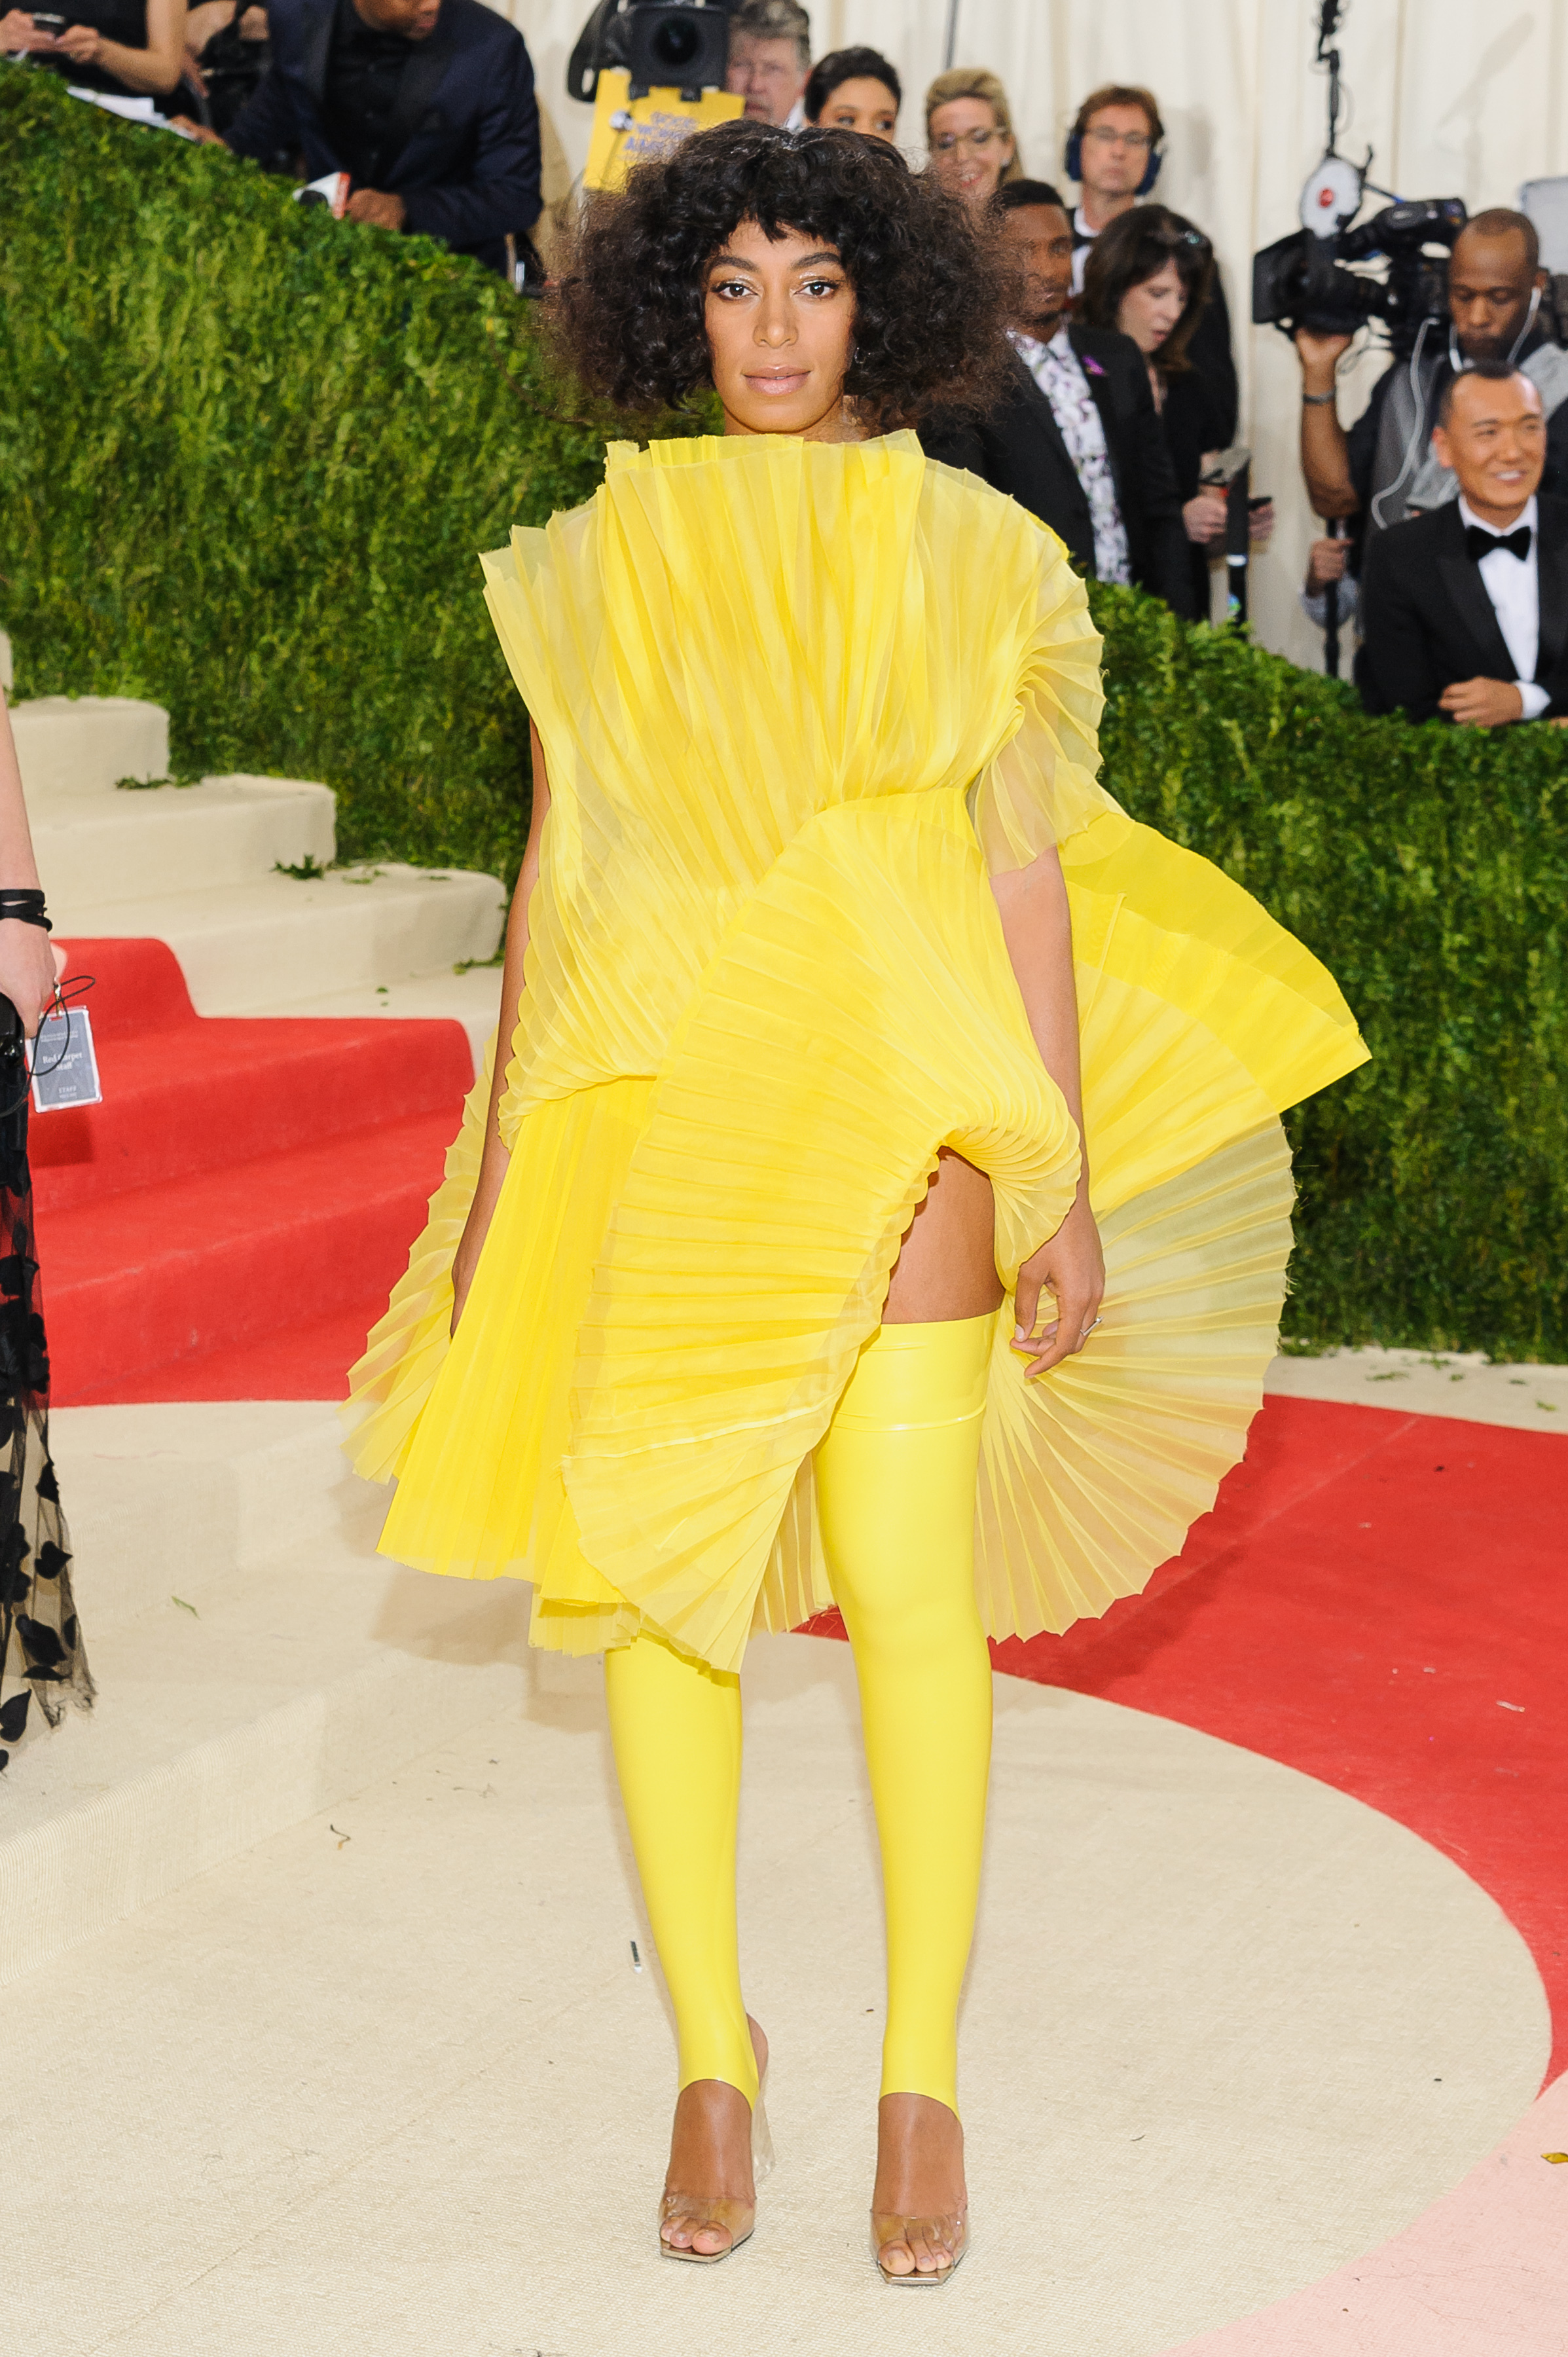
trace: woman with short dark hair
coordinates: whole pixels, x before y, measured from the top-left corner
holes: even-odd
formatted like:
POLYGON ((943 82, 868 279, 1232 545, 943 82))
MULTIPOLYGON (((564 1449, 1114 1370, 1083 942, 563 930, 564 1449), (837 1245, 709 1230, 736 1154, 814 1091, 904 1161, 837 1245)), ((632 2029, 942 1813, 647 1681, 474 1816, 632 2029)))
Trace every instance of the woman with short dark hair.
POLYGON ((895 138, 902 96, 901 84, 896 70, 875 50, 865 47, 843 49, 825 56, 813 66, 803 93, 803 111, 808 123, 828 128, 847 129, 891 141, 895 138))
POLYGON ((882 1861, 888 1962, 872 2254, 889 2285, 940 2287, 968 2245, 956 2019, 979 1892, 992 1721, 988 1637, 1062 1626, 1143 1586, 1239 1456, 1273 1344, 1290 1239, 1288 1160, 1276 1110, 1362 1059, 1329 977, 1225 877, 1129 821, 1096 781, 1100 646, 1061 544, 1014 502, 924 457, 908 426, 936 406, 990 402, 1004 354, 997 267, 965 210, 881 140, 741 122, 697 135, 593 206, 561 293, 560 332, 577 377, 634 417, 716 396, 724 435, 614 446, 596 498, 486 560, 491 612, 532 720, 534 813, 507 934, 506 1041, 474 1093, 427 1230, 353 1380, 362 1470, 401 1477, 381 1548, 424 1569, 533 1581, 532 1642, 605 1657, 609 1731, 646 1905, 677 2022, 681 2079, 657 2246, 667 2258, 714 2264, 752 2233, 767 2042, 743 2003, 735 1903, 743 1654, 751 1631, 792 1629, 836 1601, 854 1650, 882 1861), (1115 1244, 1108 1308, 1084 1137, 1115 1244))

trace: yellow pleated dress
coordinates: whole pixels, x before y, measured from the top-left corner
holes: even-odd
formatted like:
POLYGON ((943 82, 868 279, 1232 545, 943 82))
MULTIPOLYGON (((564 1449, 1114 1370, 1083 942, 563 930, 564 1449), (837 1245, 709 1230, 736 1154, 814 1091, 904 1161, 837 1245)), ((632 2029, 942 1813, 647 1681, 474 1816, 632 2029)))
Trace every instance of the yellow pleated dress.
POLYGON ((1294 1197, 1280 1112, 1365 1060, 1352 1017, 1326 969, 1220 871, 1129 819, 1097 780, 1101 646, 1060 542, 1023 510, 897 435, 841 447, 773 436, 614 447, 595 499, 484 559, 491 615, 545 751, 552 797, 500 1118, 511 1161, 456 1338, 450 1340, 451 1264, 478 1176, 490 1075, 477 1082, 424 1232, 351 1380, 349 1414, 359 1469, 398 1483, 381 1549, 428 1571, 532 1581, 532 1641, 575 1653, 627 1642, 646 1627, 723 1671, 736 1669, 753 1630, 793 1628, 831 1601, 813 1501, 813 1452, 880 1310, 901 1237, 946 1146, 990 1174, 1004 1285, 1066 1214, 1078 1180, 1079 1135, 1034 1047, 988 879, 1058 845, 1069 887, 1081 1027, 1086 1143, 1109 1275, 1101 1324, 1080 1356, 1026 1383, 1004 1309, 990 1372, 976 1511, 978 1599, 990 1632, 1026 1636, 1101 1612, 1175 1553, 1242 1448, 1277 1336, 1294 1197))

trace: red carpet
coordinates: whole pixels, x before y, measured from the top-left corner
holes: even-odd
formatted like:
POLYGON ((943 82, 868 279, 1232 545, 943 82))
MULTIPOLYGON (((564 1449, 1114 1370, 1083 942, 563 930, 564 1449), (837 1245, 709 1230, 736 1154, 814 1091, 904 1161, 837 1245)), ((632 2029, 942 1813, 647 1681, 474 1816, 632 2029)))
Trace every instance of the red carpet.
POLYGON ((70 970, 97 977, 89 999, 104 1094, 102 1105, 34 1116, 30 1141, 55 1403, 221 1397, 336 1398, 420 1226, 472 1075, 467 1038, 456 1022, 198 1017, 171 951, 154 941, 79 941, 67 943, 70 970))
MULTIPOLYGON (((1038 1683, 1073 1688, 1187 1724, 1317 1777, 1390 1815, 1450 1856, 1494 1898, 1530 1946, 1552 2003, 1557 2040, 1551 2072, 1568 2065, 1568 1715, 1563 1703, 1563 1662, 1568 1659, 1568 1441, 1556 1436, 1296 1399, 1271 1399, 1253 1428, 1248 1458, 1224 1483, 1217 1507, 1146 1591, 1060 1636, 996 1646, 997 1666, 1038 1683)), ((811 1625, 842 1635, 833 1614, 811 1625)))

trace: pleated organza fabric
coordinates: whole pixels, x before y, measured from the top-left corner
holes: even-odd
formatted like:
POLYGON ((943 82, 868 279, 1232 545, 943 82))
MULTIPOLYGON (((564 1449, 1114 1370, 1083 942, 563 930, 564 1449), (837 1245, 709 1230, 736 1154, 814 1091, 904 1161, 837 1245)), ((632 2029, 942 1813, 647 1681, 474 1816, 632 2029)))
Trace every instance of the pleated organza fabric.
POLYGON ((500 1120, 512 1160, 456 1339, 449 1344, 450 1265, 477 1178, 489 1076, 478 1082, 425 1232, 350 1383, 356 1462, 371 1478, 399 1477, 381 1549, 428 1570, 533 1580, 533 1641, 576 1652, 628 1641, 647 1625, 719 1669, 736 1668, 753 1629, 793 1627, 830 1601, 815 1513, 811 1456, 880 1310, 897 1245, 945 1145, 990 1174, 1003 1283, 1061 1222, 1078 1181, 1079 1137, 1033 1044, 988 879, 1059 845, 1072 907, 1083 1044, 1086 1139, 1110 1276, 1102 1325, 1079 1360, 1026 1385, 1003 1316, 990 1379, 977 1508, 977 1587, 993 1634, 1057 1630, 1144 1584, 1239 1458, 1277 1334, 1293 1198, 1279 1112, 1365 1059, 1351 1017, 1326 970, 1220 872, 1129 820, 1098 782, 1099 642, 1059 542, 1019 509, 897 436, 843 447, 770 437, 616 447, 596 500, 485 560, 492 616, 544 748, 553 795, 500 1120))

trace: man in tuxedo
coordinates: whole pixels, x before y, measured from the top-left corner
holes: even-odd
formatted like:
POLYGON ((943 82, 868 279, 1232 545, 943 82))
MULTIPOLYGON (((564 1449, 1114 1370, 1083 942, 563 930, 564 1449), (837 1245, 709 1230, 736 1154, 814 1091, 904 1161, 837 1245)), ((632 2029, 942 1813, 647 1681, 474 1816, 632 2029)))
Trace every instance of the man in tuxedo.
POLYGON ((1367 549, 1361 588, 1358 683, 1369 712, 1402 712, 1417 723, 1443 714, 1458 725, 1491 727, 1522 720, 1568 717, 1568 500, 1539 493, 1548 440, 1541 393, 1533 380, 1506 361, 1489 359, 1454 377, 1444 389, 1432 448, 1458 479, 1458 499, 1376 535, 1367 549))
POLYGON ((921 441, 929 457, 969 471, 1014 498, 1058 533, 1080 569, 1100 579, 1150 589, 1186 619, 1194 619, 1191 571, 1177 487, 1144 358, 1128 337, 1067 325, 1072 268, 1072 231, 1062 199, 1047 184, 1025 180, 1004 184, 993 201, 996 228, 1017 289, 1008 334, 1015 353, 1010 380, 999 407, 981 421, 942 419, 921 430, 921 441))
POLYGON ((350 175, 349 217, 373 227, 426 234, 504 271, 507 232, 527 232, 541 211, 539 119, 531 62, 521 35, 481 0, 267 0, 271 59, 266 76, 224 136, 233 152, 265 161, 281 151, 301 154, 310 180, 338 170, 350 175))

